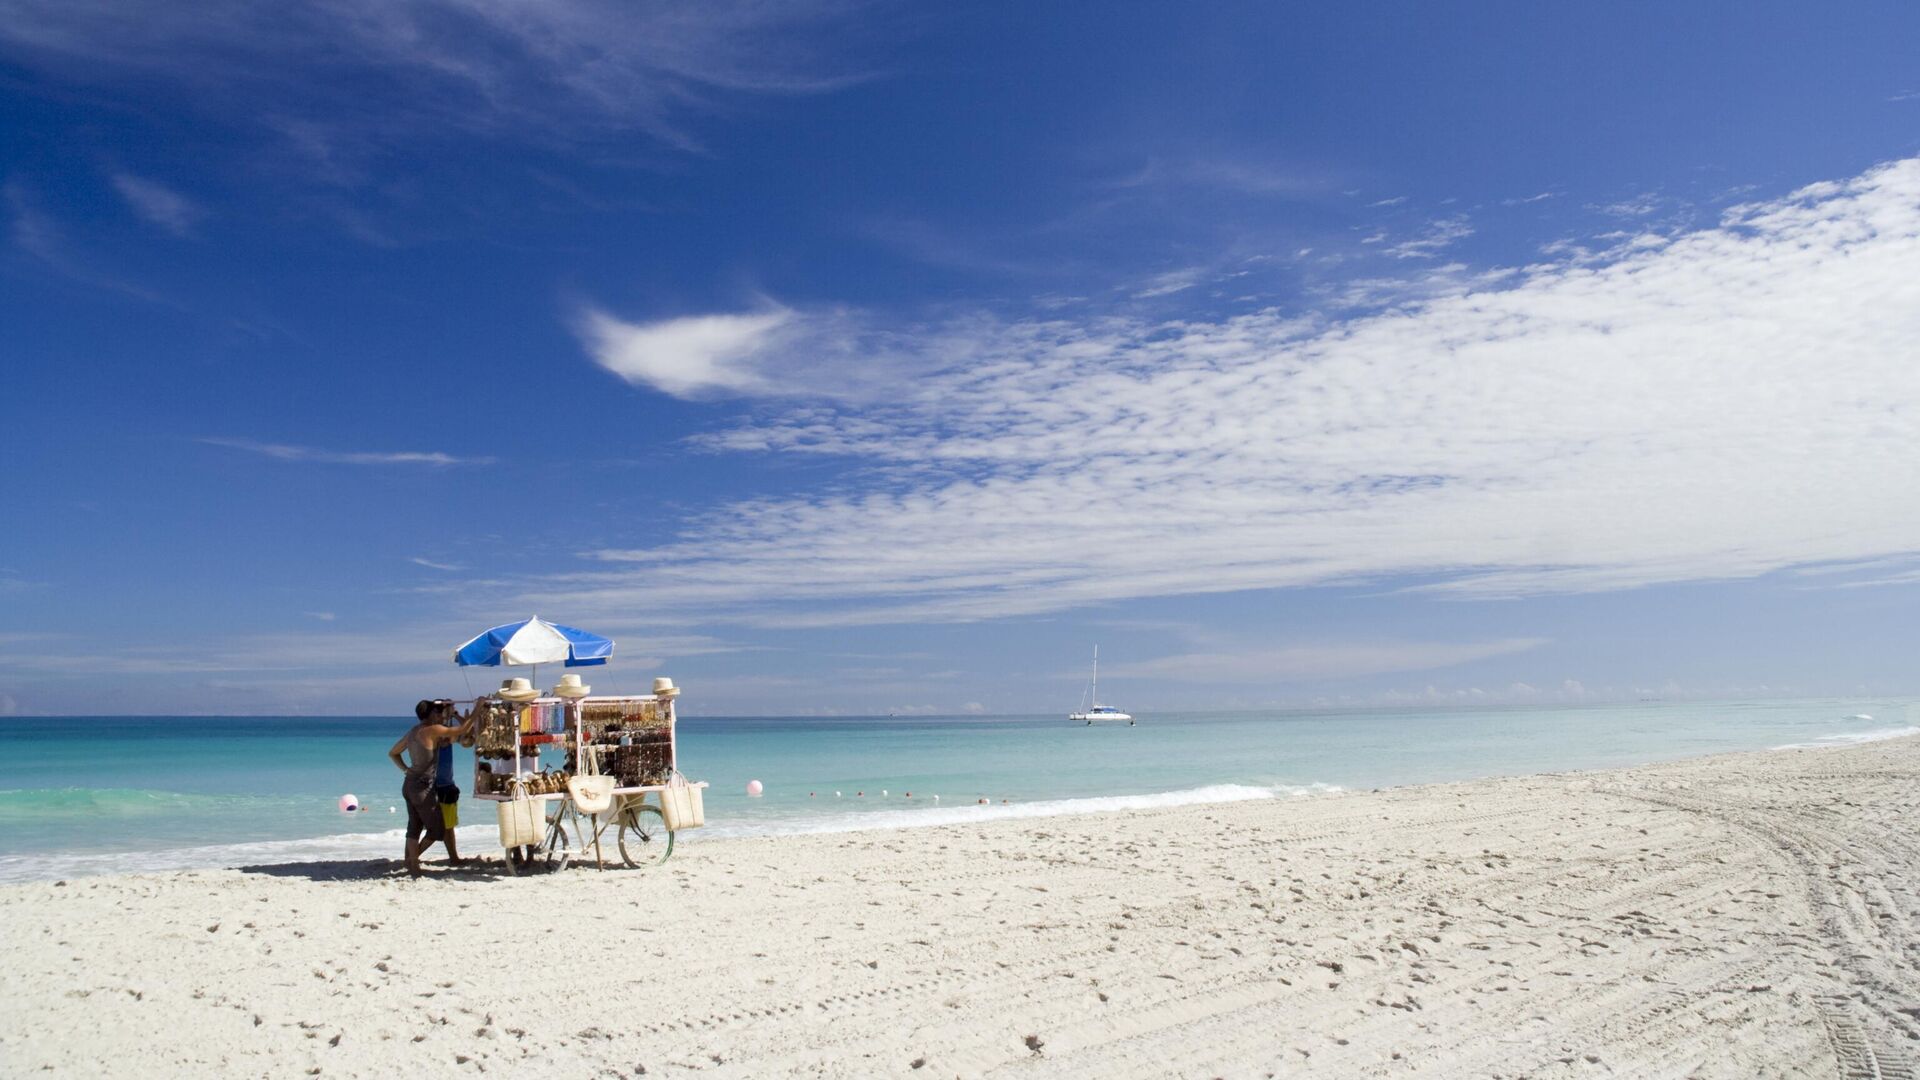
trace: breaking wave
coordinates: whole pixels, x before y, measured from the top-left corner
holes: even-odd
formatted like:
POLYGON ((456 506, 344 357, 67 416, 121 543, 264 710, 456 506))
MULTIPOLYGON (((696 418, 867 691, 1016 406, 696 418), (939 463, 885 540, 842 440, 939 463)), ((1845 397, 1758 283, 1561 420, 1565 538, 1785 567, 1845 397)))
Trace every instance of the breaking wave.
POLYGON ((1083 797, 1013 803, 936 805, 894 810, 820 814, 738 823, 710 824, 703 832, 718 836, 768 836, 847 832, 874 829, 920 828, 1071 815, 1310 796, 1337 792, 1343 789, 1326 784, 1266 786, 1223 784, 1152 794, 1083 797))
POLYGON ((1864 732, 1830 735, 1807 742, 1788 744, 1772 747, 1777 750, 1834 748, 1899 738, 1920 734, 1920 727, 1906 727, 1881 729, 1864 732))

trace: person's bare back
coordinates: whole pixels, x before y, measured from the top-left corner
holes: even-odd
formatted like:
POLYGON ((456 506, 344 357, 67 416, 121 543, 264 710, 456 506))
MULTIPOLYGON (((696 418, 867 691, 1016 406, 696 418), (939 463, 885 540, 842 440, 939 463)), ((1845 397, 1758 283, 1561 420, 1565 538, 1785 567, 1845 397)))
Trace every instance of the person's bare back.
POLYGON ((395 746, 394 751, 396 757, 400 751, 406 752, 403 770, 409 777, 422 776, 431 779, 437 764, 437 753, 440 746, 460 738, 460 729, 440 724, 420 722, 407 732, 395 746))

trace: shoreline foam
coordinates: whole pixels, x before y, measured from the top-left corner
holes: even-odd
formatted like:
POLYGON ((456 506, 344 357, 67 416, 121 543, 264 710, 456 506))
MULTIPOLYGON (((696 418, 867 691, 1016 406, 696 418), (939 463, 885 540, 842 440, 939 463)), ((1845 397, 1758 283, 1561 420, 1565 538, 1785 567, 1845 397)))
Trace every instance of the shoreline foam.
MULTIPOLYGON (((731 824, 711 824, 700 832, 701 839, 733 839, 901 830, 1267 799, 1310 797, 1344 790, 1334 785, 1274 786, 1220 784, 1160 793, 1086 797, 1001 804, 926 805, 895 810, 872 810, 731 824)), ((403 845, 403 829, 313 837, 114 852, 38 852, 0 856, 0 885, 104 875, 226 869, 264 863, 337 860, 354 861, 391 858, 403 845)), ((461 804, 469 818, 461 830, 474 838, 468 842, 468 855, 498 855, 490 804, 472 801, 461 804)))

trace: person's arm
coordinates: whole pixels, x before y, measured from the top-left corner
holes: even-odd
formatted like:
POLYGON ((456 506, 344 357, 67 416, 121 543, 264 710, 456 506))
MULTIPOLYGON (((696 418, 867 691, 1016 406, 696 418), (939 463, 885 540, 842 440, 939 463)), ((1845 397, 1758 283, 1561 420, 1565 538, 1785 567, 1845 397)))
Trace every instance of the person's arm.
POLYGON ((402 756, 402 752, 408 742, 408 736, 402 736, 389 751, 389 757, 398 769, 404 772, 407 771, 407 766, 402 756))
POLYGON ((436 725, 433 729, 433 734, 436 740, 436 748, 442 742, 456 742, 473 732, 477 724, 478 708, 471 710, 460 726, 436 725))

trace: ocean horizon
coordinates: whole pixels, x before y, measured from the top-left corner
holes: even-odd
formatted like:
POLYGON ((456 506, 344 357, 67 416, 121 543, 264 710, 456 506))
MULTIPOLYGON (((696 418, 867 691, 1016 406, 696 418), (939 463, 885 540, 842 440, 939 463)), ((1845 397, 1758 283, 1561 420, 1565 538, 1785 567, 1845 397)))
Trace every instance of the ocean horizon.
MULTIPOLYGON (((1140 714, 1139 724, 1086 727, 1056 715, 908 717, 685 717, 679 721, 680 765, 691 778, 708 781, 708 827, 685 839, 902 828, 1186 804, 1309 797, 1338 791, 1641 764, 1730 751, 1841 745, 1920 732, 1920 704, 1910 699, 1826 699, 1461 708, 1307 709, 1140 714), (763 796, 745 795, 749 780, 762 781, 763 796)), ((404 809, 386 750, 412 721, 401 717, 77 717, 0 717, 0 743, 18 779, 0 792, 0 882, 97 874, 399 856, 404 809), (339 811, 335 800, 351 792, 369 808, 357 814, 339 811)), ((486 854, 496 847, 491 805, 462 799, 463 854, 486 854)), ((462 749, 455 768, 463 789, 471 789, 472 754, 462 749)))

